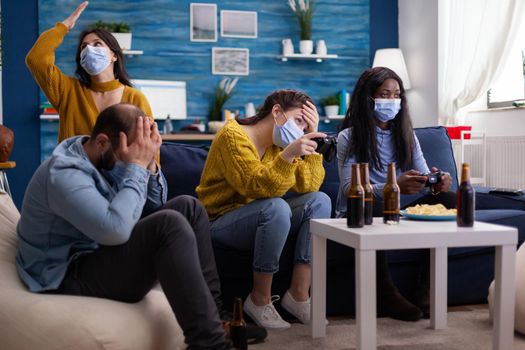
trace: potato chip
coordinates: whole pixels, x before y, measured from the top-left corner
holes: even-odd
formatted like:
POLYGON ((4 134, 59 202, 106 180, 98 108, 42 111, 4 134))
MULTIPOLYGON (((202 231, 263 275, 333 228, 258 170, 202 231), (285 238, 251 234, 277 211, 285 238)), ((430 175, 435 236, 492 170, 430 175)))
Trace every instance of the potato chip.
POLYGON ((418 204, 418 205, 411 207, 406 207, 406 212, 409 214, 421 215, 434 216, 450 216, 457 215, 456 209, 447 209, 444 205, 440 204, 431 205, 427 204, 421 204, 423 205, 418 204))

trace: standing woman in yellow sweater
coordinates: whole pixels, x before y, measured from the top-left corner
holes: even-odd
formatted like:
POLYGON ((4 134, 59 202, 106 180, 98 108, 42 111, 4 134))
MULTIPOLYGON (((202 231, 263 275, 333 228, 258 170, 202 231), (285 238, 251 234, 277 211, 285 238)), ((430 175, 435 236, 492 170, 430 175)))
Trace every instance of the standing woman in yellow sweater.
POLYGON ((107 31, 100 29, 88 29, 81 33, 76 55, 76 78, 65 75, 55 64, 55 50, 62 42, 67 33, 74 27, 76 21, 89 3, 85 1, 66 19, 62 22, 58 22, 54 27, 42 33, 26 57, 26 63, 36 81, 47 97, 49 101, 59 113, 59 142, 69 137, 90 134, 100 112, 109 106, 119 103, 128 103, 136 105, 148 116, 152 116, 151 109, 147 100, 141 92, 131 87, 129 77, 124 66, 124 57, 121 49, 115 38, 107 31))
POLYGON ((313 218, 329 218, 331 211, 331 201, 327 195, 318 191, 325 176, 321 155, 315 152, 317 144, 312 138, 326 135, 317 131, 319 116, 311 99, 303 93, 292 90, 278 90, 268 96, 256 116, 245 119, 229 121, 217 134, 211 146, 199 185, 196 190, 210 217, 212 239, 222 244, 236 249, 253 251, 253 289, 244 304, 244 310, 258 325, 271 329, 285 329, 291 326, 280 317, 272 303, 280 298, 271 296, 272 276, 278 271, 280 256, 288 236, 295 241, 294 266, 290 287, 283 297, 282 306, 301 321, 308 324, 310 317, 310 300, 309 295, 311 254, 309 220, 313 218), (283 197, 288 192, 295 192, 283 197))

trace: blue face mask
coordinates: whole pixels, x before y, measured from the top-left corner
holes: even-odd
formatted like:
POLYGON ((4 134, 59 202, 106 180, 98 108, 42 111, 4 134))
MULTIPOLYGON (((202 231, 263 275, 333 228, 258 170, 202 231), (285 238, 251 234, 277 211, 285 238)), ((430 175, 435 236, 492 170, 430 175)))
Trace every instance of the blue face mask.
POLYGON ((394 119, 400 110, 401 108, 401 99, 381 99, 377 98, 379 99, 374 99, 375 104, 374 105, 374 115, 379 121, 383 122, 387 122, 394 119))
POLYGON ((304 135, 304 132, 297 125, 292 119, 287 119, 287 121, 281 126, 275 123, 273 130, 273 136, 272 136, 274 144, 280 147, 285 148, 296 140, 304 135))
POLYGON ((94 47, 87 44, 81 52, 80 57, 80 64, 87 73, 91 75, 98 75, 103 71, 109 66, 110 62, 106 55, 106 48, 102 47, 94 47))

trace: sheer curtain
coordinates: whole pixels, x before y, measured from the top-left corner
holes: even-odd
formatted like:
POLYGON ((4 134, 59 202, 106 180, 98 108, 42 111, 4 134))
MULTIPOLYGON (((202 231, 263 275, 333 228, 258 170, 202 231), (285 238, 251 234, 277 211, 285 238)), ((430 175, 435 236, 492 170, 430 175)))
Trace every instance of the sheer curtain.
POLYGON ((455 125, 462 116, 462 109, 484 94, 498 76, 509 57, 509 53, 517 40, 525 19, 525 0, 440 0, 439 47, 442 56, 439 72, 439 106, 440 124, 455 125))

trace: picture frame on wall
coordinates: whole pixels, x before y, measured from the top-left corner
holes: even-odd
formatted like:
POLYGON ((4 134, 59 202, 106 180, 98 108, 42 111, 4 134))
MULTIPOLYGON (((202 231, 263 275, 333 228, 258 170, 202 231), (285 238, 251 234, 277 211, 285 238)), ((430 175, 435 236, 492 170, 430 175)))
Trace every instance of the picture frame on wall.
POLYGON ((190 40, 196 42, 216 42, 218 37, 217 22, 217 5, 209 3, 190 3, 190 40))
POLYGON ((257 12, 253 11, 244 11, 224 10, 220 10, 221 26, 221 37, 244 38, 257 38, 258 34, 257 17, 257 12))
POLYGON ((245 48, 236 48, 216 47, 212 47, 212 75, 249 75, 249 49, 245 48))

